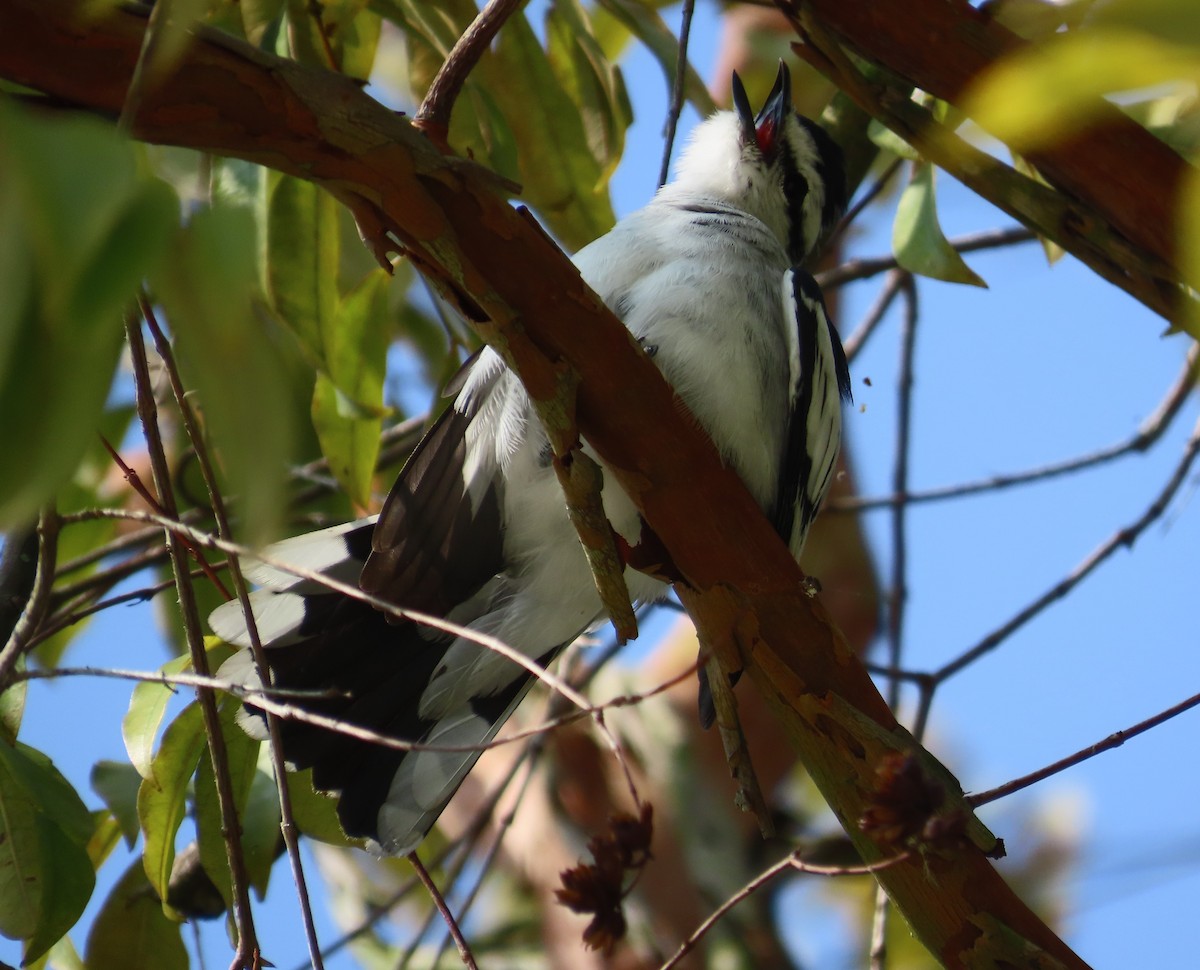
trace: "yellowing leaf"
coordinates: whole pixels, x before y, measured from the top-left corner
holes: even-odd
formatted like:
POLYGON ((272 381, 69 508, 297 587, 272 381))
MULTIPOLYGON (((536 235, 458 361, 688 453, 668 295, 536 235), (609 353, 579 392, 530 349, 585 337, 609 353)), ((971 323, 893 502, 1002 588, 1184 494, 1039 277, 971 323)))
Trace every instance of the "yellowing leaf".
POLYGON ((1194 50, 1134 30, 1086 28, 1056 36, 1002 60, 968 91, 962 107, 980 126, 1019 151, 1054 142, 1087 125, 1103 105, 1102 96, 1170 82, 1200 80, 1200 60, 1194 50))

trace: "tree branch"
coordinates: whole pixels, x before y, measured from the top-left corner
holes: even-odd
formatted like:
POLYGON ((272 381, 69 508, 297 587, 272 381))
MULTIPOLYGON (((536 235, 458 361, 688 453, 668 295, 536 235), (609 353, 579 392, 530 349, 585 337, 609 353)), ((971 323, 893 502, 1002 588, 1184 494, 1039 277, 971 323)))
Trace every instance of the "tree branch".
MULTIPOLYGON (((1167 266, 1178 266, 1176 248, 1180 233, 1174 204, 1188 168, 1183 158, 1113 106, 1101 103, 1088 110, 1097 122, 1051 147, 1029 154, 1029 160, 1053 186, 1082 201, 1133 243, 1167 266)), ((959 104, 970 85, 1001 58, 1024 47, 1026 43, 987 14, 962 0, 880 0, 869 3, 848 3, 843 0, 804 0, 804 9, 857 53, 915 86, 953 104, 959 104)), ((782 5, 794 13, 792 0, 782 5)))

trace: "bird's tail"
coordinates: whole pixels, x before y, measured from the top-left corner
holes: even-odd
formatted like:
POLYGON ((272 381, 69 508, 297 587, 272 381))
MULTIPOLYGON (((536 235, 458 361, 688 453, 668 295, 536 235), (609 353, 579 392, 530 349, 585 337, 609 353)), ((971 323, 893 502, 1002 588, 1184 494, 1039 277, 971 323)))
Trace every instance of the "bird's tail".
MULTIPOLYGON (((338 816, 347 835, 368 839, 390 854, 411 852, 429 830, 480 754, 527 692, 534 677, 521 670, 500 693, 470 699, 458 709, 421 717, 420 702, 452 640, 405 620, 395 621, 367 604, 269 565, 248 565, 246 576, 261 587, 251 595, 256 624, 275 688, 313 693, 311 697, 285 697, 285 702, 298 710, 396 740, 403 746, 392 746, 294 718, 279 719, 284 758, 294 770, 313 769, 313 787, 338 796, 338 816)), ((286 540, 267 550, 268 557, 355 584, 371 548, 372 518, 286 540)), ((209 626, 224 640, 241 648, 251 645, 244 615, 236 600, 212 612, 209 626)), ((259 682, 250 650, 241 650, 222 666, 220 676, 256 687, 259 682)), ((264 712, 248 703, 240 720, 248 733, 266 739, 264 712)), ((557 649, 539 660, 548 664, 557 649)))

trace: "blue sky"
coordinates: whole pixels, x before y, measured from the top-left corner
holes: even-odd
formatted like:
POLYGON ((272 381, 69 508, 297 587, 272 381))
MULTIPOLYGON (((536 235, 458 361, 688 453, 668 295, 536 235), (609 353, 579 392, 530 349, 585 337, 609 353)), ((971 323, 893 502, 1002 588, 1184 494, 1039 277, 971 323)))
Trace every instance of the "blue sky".
MULTIPOLYGON (((1069 258, 1049 268, 1039 246, 1029 243, 1000 252, 973 254, 967 260, 991 285, 988 290, 921 281, 911 482, 918 490, 1037 466, 1107 446, 1132 435, 1175 378, 1187 346, 1183 337, 1162 338, 1163 322, 1069 258)), ((1193 609, 1200 524, 1194 473, 1160 522, 992 654, 945 684, 935 702, 928 743, 970 790, 984 790, 1063 756, 1177 702, 1199 689, 1200 661, 1193 609)), ((1186 966, 1195 959, 1188 929, 1200 887, 1200 831, 1194 821, 1200 782, 1192 769, 1200 712, 1193 712, 980 814, 1003 837, 1012 815, 1027 809, 1078 840, 1081 854, 1067 881, 1065 937, 1095 966, 1186 966)), ((956 656, 1068 573, 1116 529, 1135 520, 1166 481, 1200 412, 1194 398, 1155 449, 1076 476, 1009 491, 913 508, 909 514, 909 600, 905 631, 905 665, 928 670, 956 656)), ((76 680, 32 686, 22 738, 50 754, 90 801, 86 775, 97 758, 124 758, 118 723, 130 695, 126 683, 76 680)), ((893 312, 852 366, 856 407, 847 414, 848 446, 863 495, 889 492, 895 441, 899 320, 893 312)), ((657 172, 665 92, 657 65, 639 50, 623 65, 638 115, 625 160, 613 183, 618 212, 629 212, 649 199, 657 172)), ((97 618, 75 649, 74 660, 153 669, 163 660, 149 609, 119 608, 97 618)), ((269 956, 284 969, 305 958, 283 871, 259 917, 269 956)), ((942 174, 939 178, 939 211, 948 236, 1009 224, 1008 219, 942 174)), ((692 60, 708 80, 718 44, 713 9, 701 4, 693 34, 692 60)), ((837 939, 820 934, 793 941, 811 967, 853 966, 837 939)), ((864 220, 849 254, 877 255, 889 249, 890 213, 881 209, 864 220)), ((886 578, 892 557, 887 512, 872 512, 865 518, 872 554, 886 578)), ((846 288, 840 311, 843 336, 852 330, 874 297, 876 282, 846 288)), ((219 926, 205 929, 209 959, 223 961, 219 926)), ((17 963, 17 946, 0 940, 0 959, 17 963)), ((114 858, 106 869, 113 879, 124 866, 114 858)), ((337 935, 323 916, 323 937, 337 935)))

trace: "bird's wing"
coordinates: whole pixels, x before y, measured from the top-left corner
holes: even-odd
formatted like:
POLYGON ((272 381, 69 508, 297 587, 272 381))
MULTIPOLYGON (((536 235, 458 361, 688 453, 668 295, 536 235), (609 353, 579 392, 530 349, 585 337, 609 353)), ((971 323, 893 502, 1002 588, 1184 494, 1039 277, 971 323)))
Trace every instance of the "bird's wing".
POLYGON ((837 332, 830 320, 819 287, 810 275, 798 268, 785 273, 781 284, 789 357, 789 410, 773 519, 777 532, 787 541, 794 556, 799 557, 808 530, 831 483, 841 439, 841 399, 850 400, 851 390, 846 358, 837 332))
MULTIPOLYGON (((443 615, 478 593, 504 568, 498 448, 509 447, 520 429, 503 421, 505 411, 521 411, 521 400, 501 385, 510 379, 495 356, 486 353, 472 364, 456 403, 437 420, 407 462, 378 519, 367 519, 284 541, 268 550, 270 557, 354 582, 360 575, 364 590, 411 609, 443 615)), ((465 686, 465 703, 436 713, 422 713, 422 700, 454 641, 409 623, 391 621, 379 610, 273 567, 252 567, 252 579, 264 586, 252 594, 253 608, 275 687, 318 692, 298 703, 305 711, 420 745, 467 746, 487 743, 530 686, 531 677, 520 668, 503 688, 477 697, 465 686)), ((296 769, 312 768, 314 788, 339 794, 338 813, 346 833, 375 840, 390 852, 406 852, 419 842, 478 756, 478 751, 408 751, 361 740, 295 718, 279 722, 285 758, 296 769)), ((249 646, 245 620, 237 603, 228 603, 211 614, 210 625, 227 642, 249 646)), ((255 686, 257 678, 249 651, 240 651, 220 670, 223 677, 255 686)), ((255 737, 266 737, 261 711, 249 704, 242 723, 255 737)))
POLYGON ((359 579, 363 589, 394 604, 442 616, 470 597, 503 568, 502 479, 498 468, 496 434, 503 433, 503 425, 493 420, 507 403, 496 400, 502 385, 511 380, 495 355, 487 351, 473 360, 455 405, 443 412, 414 451, 391 490, 374 529, 371 553, 359 579), (482 417, 492 422, 485 432, 475 423, 482 417))

